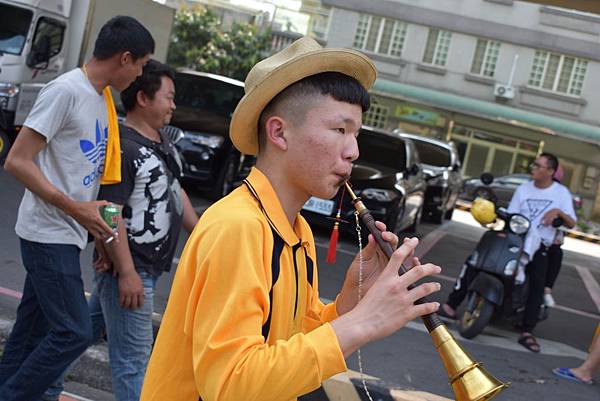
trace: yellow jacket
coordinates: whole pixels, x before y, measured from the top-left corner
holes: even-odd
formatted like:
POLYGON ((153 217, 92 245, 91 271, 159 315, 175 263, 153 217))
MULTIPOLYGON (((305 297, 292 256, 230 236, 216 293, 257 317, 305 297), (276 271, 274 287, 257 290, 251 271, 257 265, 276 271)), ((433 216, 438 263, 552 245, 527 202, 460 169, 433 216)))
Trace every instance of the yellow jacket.
POLYGON ((328 322, 337 317, 335 304, 324 306, 319 299, 314 238, 306 221, 299 214, 292 229, 269 180, 255 167, 243 185, 207 210, 187 242, 179 263, 167 307, 149 364, 140 401, 198 401, 199 396, 204 401, 230 400, 287 401, 318 388, 323 380, 347 369, 336 335, 328 322))

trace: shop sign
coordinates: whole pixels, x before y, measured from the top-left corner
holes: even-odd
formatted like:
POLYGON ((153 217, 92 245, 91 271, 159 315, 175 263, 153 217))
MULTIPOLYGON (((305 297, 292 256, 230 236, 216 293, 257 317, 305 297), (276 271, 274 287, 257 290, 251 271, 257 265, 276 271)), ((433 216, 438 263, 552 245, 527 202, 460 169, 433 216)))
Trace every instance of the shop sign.
POLYGON ((406 105, 401 104, 396 106, 395 113, 395 117, 405 121, 408 121, 420 124, 432 126, 443 127, 446 125, 446 120, 443 116, 438 113, 432 111, 420 109, 414 106, 406 105))

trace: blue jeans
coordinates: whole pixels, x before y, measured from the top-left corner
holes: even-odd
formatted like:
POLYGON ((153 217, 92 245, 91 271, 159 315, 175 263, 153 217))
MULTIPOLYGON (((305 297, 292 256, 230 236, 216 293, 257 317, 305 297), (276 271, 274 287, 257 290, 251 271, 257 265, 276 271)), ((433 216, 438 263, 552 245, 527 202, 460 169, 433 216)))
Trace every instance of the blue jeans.
MULTIPOLYGON (((99 301, 99 299, 94 291, 88 302, 88 307, 90 312, 90 316, 92 324, 93 334, 91 345, 99 343, 106 337, 106 328, 99 301)), ((76 360, 55 382, 51 384, 42 397, 40 401, 58 401, 64 388, 64 382, 65 376, 71 367, 77 363, 76 360)))
MULTIPOLYGON (((138 272, 142 280, 145 298, 142 307, 135 309, 125 309, 120 306, 119 299, 118 279, 110 273, 97 273, 95 277, 95 288, 90 305, 95 295, 99 299, 107 333, 113 392, 117 401, 139 401, 143 381, 153 342, 152 316, 154 291, 157 278, 146 272, 138 272)), ((94 330, 98 332, 100 325, 98 320, 94 318, 94 330)), ((96 311, 92 310, 92 315, 96 311)))
POLYGON ((92 326, 84 290, 79 260, 80 250, 76 245, 52 244, 43 244, 20 239, 23 264, 27 272, 21 301, 17 311, 16 321, 5 347, 0 366, 0 401, 36 401, 40 399, 48 387, 59 378, 65 370, 88 346, 92 337, 92 326))

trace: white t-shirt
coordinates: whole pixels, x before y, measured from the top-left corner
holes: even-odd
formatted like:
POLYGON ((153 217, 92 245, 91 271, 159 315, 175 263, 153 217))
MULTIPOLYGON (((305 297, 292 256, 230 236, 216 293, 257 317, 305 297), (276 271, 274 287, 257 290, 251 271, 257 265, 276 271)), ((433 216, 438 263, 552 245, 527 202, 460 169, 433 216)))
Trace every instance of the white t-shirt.
POLYGON ((530 229, 528 236, 537 234, 543 243, 548 246, 553 243, 557 230, 550 225, 545 227, 542 223, 542 219, 546 212, 555 208, 560 210, 568 215, 574 220, 576 220, 571 193, 566 187, 554 181, 551 186, 543 189, 535 186, 533 180, 519 186, 515 192, 512 198, 508 208, 509 213, 519 213, 530 219, 530 229))
MULTIPOLYGON (((35 161, 46 178, 59 190, 76 201, 89 201, 96 200, 104 164, 107 135, 107 115, 104 97, 95 90, 81 69, 77 68, 60 76, 46 85, 40 92, 33 108, 24 124, 45 137, 47 144, 36 157, 35 161)), ((26 240, 43 243, 72 244, 82 249, 86 247, 88 235, 86 229, 61 210, 43 200, 27 189, 20 205, 15 229, 18 236, 26 240)))

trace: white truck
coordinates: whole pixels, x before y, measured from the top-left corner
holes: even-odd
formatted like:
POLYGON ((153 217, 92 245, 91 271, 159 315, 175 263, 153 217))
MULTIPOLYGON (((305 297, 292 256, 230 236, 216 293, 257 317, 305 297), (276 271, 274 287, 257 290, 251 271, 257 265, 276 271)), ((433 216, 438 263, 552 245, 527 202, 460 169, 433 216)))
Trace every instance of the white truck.
POLYGON ((112 17, 118 15, 129 15, 137 19, 149 29, 156 42, 154 59, 165 62, 174 16, 176 10, 151 0, 0 0, 0 163, 2 162, 31 108, 42 86, 59 75, 82 64, 91 57, 95 39, 102 25, 112 17))

